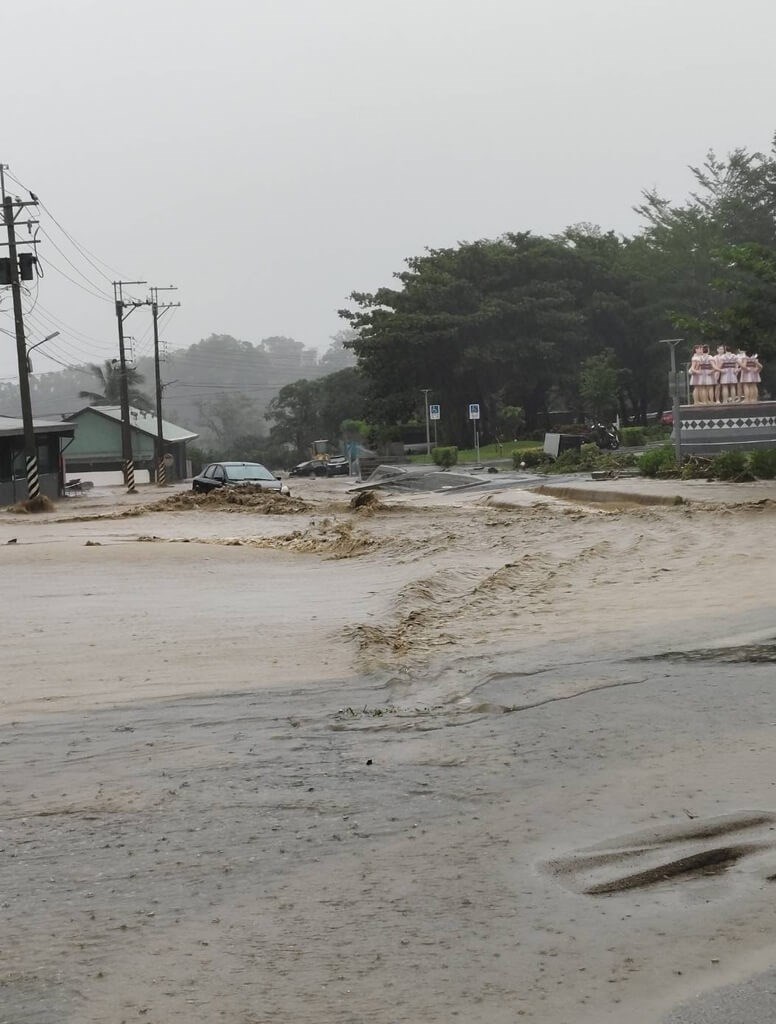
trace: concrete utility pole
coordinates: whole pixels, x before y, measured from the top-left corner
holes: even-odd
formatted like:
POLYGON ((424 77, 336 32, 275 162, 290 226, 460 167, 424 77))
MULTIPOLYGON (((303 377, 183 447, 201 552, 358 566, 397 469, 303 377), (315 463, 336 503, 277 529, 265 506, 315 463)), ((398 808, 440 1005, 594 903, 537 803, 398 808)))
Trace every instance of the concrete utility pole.
POLYGON ((430 429, 429 404, 429 394, 431 389, 420 389, 424 395, 425 405, 425 419, 427 456, 430 456, 431 452, 430 429))
MULTIPOLYGON (((28 500, 39 499, 40 489, 37 454, 30 392, 28 363, 22 306, 19 261, 15 228, 16 217, 26 207, 38 205, 33 201, 14 200, 5 194, 4 170, 6 165, 0 164, 0 193, 2 197, 3 219, 7 234, 8 260, 3 262, 12 291, 12 295, 19 374, 19 385, 23 424, 25 464, 28 500)), ((32 255, 24 254, 30 274, 36 258, 32 255)), ((30 229, 38 221, 26 220, 30 229)))
POLYGON ((672 437, 674 441, 675 453, 677 465, 681 465, 682 454, 681 449, 680 397, 676 366, 676 346, 685 340, 681 338, 674 339, 660 339, 660 343, 670 345, 670 362, 671 367, 670 382, 673 401, 672 410, 673 425, 672 430, 672 437))
POLYGON ((159 304, 158 299, 158 291, 177 290, 175 286, 168 286, 164 288, 151 287, 151 306, 153 321, 156 404, 157 427, 156 450, 156 481, 159 486, 166 486, 166 468, 164 460, 164 444, 162 412, 162 393, 163 389, 161 381, 158 325, 160 309, 163 315, 166 310, 180 306, 180 302, 159 304))
POLYGON ((126 302, 123 297, 123 285, 139 285, 148 283, 144 281, 133 281, 129 282, 113 281, 113 287, 118 328, 119 348, 122 455, 124 478, 128 493, 136 493, 132 446, 125 344, 123 325, 125 320, 135 308, 149 304, 150 300, 133 300, 126 302))

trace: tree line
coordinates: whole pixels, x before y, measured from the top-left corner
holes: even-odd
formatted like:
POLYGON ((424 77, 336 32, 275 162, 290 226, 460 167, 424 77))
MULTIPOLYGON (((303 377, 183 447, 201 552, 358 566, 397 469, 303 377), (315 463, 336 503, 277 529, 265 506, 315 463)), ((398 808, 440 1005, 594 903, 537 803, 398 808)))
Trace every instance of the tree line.
MULTIPOLYGON (((696 186, 685 202, 673 203, 648 190, 636 207, 643 227, 630 238, 583 222, 550 237, 515 231, 410 257, 391 283, 373 293, 353 291, 350 307, 339 312, 347 324, 322 356, 290 338, 272 337, 255 344, 218 334, 172 354, 166 368, 165 417, 200 433, 204 454, 288 464, 306 455, 311 440, 341 438, 343 421, 367 421, 361 433, 369 444, 400 435, 403 425, 423 423, 423 387, 443 409, 440 439, 457 445, 469 442, 468 404, 479 403, 485 436, 544 429, 554 411, 574 420, 618 414, 626 422, 641 424, 668 405, 667 352, 660 338, 684 336, 687 357, 694 342, 723 343, 758 353, 764 365, 763 396, 776 388, 776 139, 768 154, 737 149, 722 160, 710 152, 704 163, 691 169, 696 186)), ((39 415, 75 410, 83 400, 116 402, 114 373, 111 361, 33 377, 33 405, 39 415), (98 383, 97 390, 85 388, 84 373, 98 383)), ((132 383, 136 405, 143 402, 143 378, 152 379, 152 363, 140 359, 132 383)), ((19 400, 13 385, 0 385, 0 412, 14 414, 19 400)))
POLYGON ((406 260, 406 268, 395 274, 395 283, 372 292, 353 292, 351 308, 339 311, 355 334, 350 342, 365 384, 365 405, 351 413, 382 424, 407 422, 421 416, 421 388, 432 388, 432 401, 442 404, 446 439, 458 444, 468 437, 467 405, 480 403, 486 433, 520 408, 528 431, 545 425, 552 410, 566 410, 571 418, 617 411, 625 422, 645 423, 649 414, 667 406, 667 351, 660 338, 685 336, 687 357, 694 342, 725 343, 758 353, 765 366, 764 391, 774 388, 776 345, 776 143, 767 154, 738 149, 722 160, 710 152, 702 165, 691 168, 696 187, 687 200, 675 205, 654 192, 645 192, 636 209, 643 221, 642 230, 628 238, 583 222, 549 238, 521 231, 426 252, 406 260))

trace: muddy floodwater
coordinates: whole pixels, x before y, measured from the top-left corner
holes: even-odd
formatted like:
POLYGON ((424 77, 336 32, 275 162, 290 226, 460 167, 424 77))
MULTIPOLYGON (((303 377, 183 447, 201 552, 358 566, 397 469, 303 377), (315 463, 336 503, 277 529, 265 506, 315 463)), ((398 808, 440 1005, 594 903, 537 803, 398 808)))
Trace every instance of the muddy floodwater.
POLYGON ((151 486, 132 500, 110 490, 71 500, 44 517, 0 513, 4 646, 0 708, 0 1024, 112 1024, 122 1022, 357 1024, 658 1023, 695 999, 770 968, 776 961, 776 511, 773 501, 698 502, 619 509, 516 490, 380 498, 352 509, 346 480, 299 482, 291 503, 164 498, 151 486))

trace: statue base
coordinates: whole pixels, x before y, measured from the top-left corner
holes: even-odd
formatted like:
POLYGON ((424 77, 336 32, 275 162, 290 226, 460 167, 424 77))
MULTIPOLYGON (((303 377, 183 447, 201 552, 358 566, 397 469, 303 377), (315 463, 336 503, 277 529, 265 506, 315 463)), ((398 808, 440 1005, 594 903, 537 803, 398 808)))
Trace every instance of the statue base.
POLYGON ((757 448, 776 448, 776 401, 760 401, 704 405, 684 405, 680 407, 680 426, 682 451, 686 454, 711 455, 721 451, 733 449, 749 450, 757 448))

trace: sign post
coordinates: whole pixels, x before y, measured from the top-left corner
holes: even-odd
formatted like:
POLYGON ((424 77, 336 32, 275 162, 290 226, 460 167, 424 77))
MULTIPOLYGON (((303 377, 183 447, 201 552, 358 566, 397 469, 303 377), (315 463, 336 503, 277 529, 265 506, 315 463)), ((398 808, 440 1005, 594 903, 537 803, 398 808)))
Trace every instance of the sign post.
POLYGON ((470 420, 473 424, 474 439, 475 459, 477 465, 479 465, 480 460, 479 449, 479 439, 478 422, 480 418, 480 408, 479 404, 473 403, 468 406, 470 420))
POLYGON ((441 418, 441 408, 440 404, 431 404, 429 407, 429 416, 434 428, 434 447, 436 447, 438 442, 437 435, 437 426, 438 422, 441 418))

